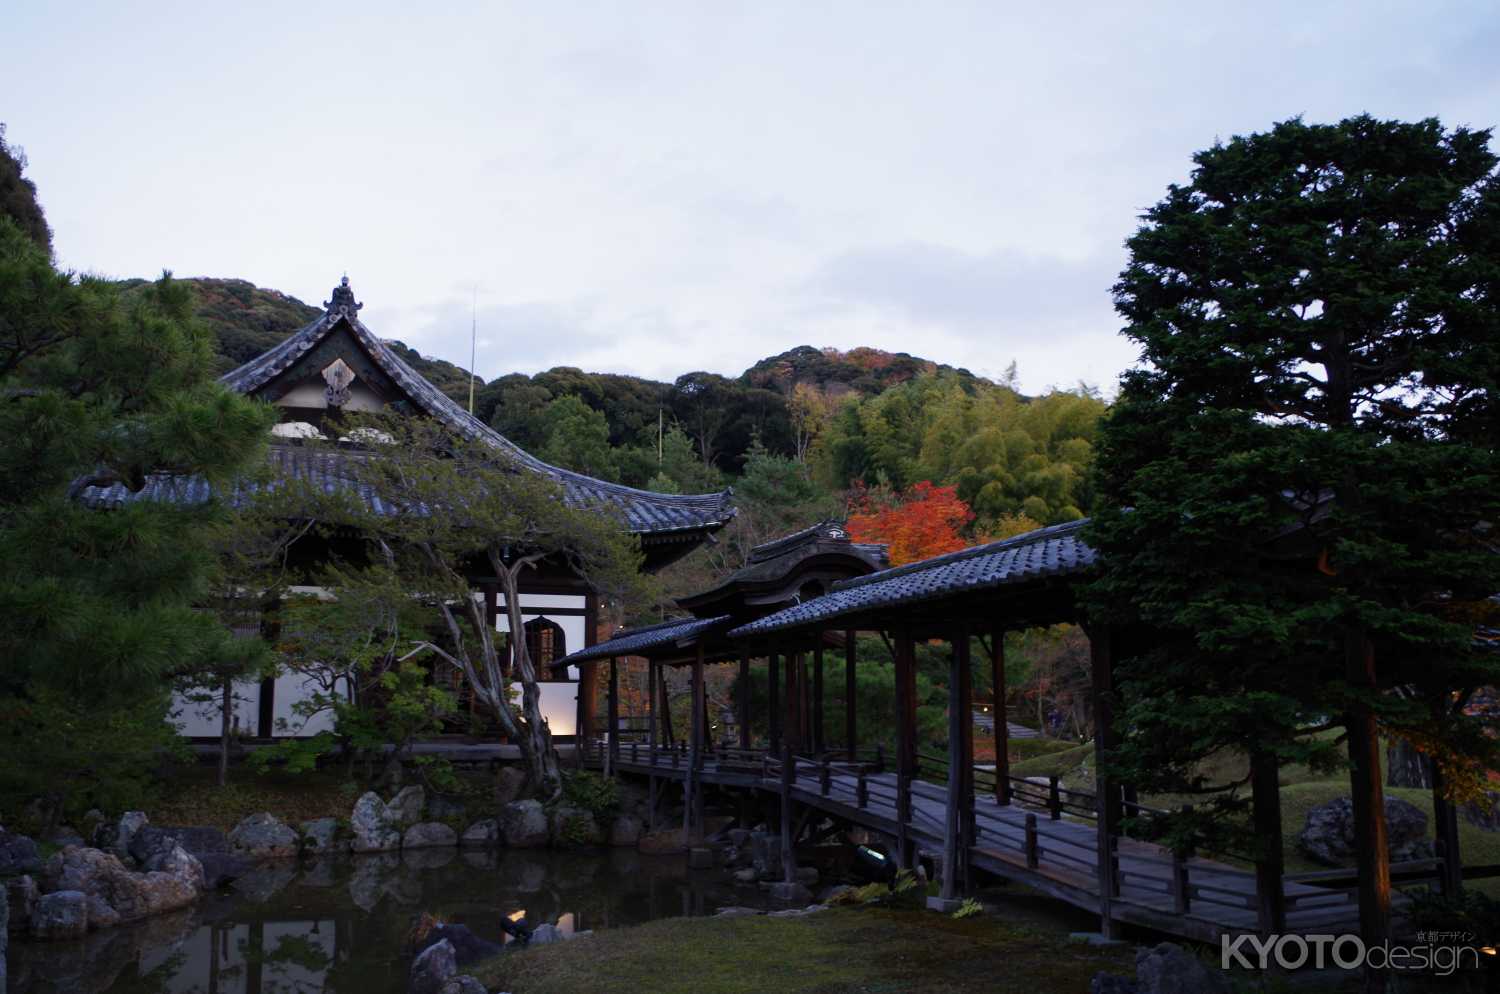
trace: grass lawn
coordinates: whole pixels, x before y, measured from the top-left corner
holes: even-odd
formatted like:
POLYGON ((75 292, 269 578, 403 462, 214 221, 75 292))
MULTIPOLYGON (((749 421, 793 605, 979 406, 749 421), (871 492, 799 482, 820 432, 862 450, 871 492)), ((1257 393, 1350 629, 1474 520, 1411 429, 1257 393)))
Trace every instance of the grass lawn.
POLYGON ((1088 990, 1089 981, 1099 970, 1134 976, 1134 947, 1099 948, 982 915, 960 920, 925 911, 878 907, 839 908, 801 918, 766 917, 666 919, 631 928, 600 932, 593 937, 504 955, 470 970, 490 988, 525 994, 702 994, 755 994, 919 992, 1047 994, 1088 990))

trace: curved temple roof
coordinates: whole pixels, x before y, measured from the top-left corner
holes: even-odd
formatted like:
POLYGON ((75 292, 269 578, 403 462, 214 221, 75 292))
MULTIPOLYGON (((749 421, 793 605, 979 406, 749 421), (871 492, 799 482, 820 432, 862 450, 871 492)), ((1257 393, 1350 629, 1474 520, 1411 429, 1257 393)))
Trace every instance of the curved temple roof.
POLYGON ((1004 540, 838 582, 827 595, 797 604, 730 630, 730 638, 753 637, 863 612, 920 602, 954 594, 995 588, 1006 584, 1079 573, 1089 568, 1095 560, 1095 551, 1082 540, 1081 533, 1088 518, 1040 529, 1004 540))
POLYGON ((655 649, 680 643, 685 647, 701 636, 726 626, 732 620, 728 615, 704 619, 689 617, 672 619, 653 625, 622 631, 604 642, 580 650, 552 663, 554 669, 615 657, 646 654, 655 649))
MULTIPOLYGON (((735 516, 731 490, 699 495, 674 495, 642 490, 601 480, 547 464, 528 453, 455 403, 402 360, 357 318, 359 308, 346 276, 327 304, 325 313, 273 348, 223 376, 221 382, 240 393, 255 394, 289 371, 340 326, 346 326, 377 367, 426 415, 436 419, 463 436, 485 442, 509 454, 523 468, 551 478, 563 487, 566 502, 575 507, 617 511, 632 533, 655 535, 717 529, 735 516)), ((152 480, 142 492, 133 495, 118 485, 105 489, 91 488, 82 494, 86 503, 113 507, 132 499, 190 499, 189 493, 207 498, 207 485, 178 480, 152 480)))

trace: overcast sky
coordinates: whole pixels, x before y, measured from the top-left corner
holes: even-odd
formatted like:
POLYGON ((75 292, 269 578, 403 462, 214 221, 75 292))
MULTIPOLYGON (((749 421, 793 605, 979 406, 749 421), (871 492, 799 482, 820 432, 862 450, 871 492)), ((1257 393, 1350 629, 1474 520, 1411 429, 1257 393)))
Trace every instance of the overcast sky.
POLYGON ((375 332, 467 366, 472 293, 478 288, 479 371, 486 376, 565 365, 667 378, 698 368, 734 375, 759 358, 796 346, 879 346, 999 375, 1013 359, 1028 390, 1086 381, 1108 389, 1134 357, 1108 299, 1139 211, 1188 174, 1193 151, 1295 115, 1326 122, 1360 112, 1486 127, 1500 124, 1500 4, 1473 2, 1019 3, 498 3, 494 4, 5 2, 0 117, 28 156, 63 266, 117 276, 237 276, 318 304, 346 270, 375 332))

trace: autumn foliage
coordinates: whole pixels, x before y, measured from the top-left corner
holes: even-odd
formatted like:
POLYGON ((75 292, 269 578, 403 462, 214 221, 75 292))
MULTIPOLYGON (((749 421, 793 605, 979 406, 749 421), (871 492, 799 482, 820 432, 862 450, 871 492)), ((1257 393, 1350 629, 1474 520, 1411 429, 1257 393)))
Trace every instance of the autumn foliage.
POLYGON ((874 490, 858 485, 851 493, 847 528, 852 539, 859 542, 883 543, 888 545, 892 565, 899 565, 962 549, 970 544, 961 532, 974 518, 974 512, 958 496, 954 487, 940 487, 924 480, 902 491, 874 490))

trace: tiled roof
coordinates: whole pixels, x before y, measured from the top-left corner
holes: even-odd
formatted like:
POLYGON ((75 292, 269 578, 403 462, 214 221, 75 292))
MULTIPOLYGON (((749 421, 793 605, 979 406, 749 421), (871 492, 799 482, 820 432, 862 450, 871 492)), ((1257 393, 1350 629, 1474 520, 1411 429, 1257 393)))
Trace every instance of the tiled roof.
POLYGON ((829 593, 737 627, 728 633, 731 638, 755 636, 868 611, 921 602, 952 594, 981 591, 1013 583, 1082 572, 1094 564, 1095 552, 1080 538, 1087 519, 1040 529, 1004 540, 838 582, 829 593))
MULTIPOLYGON (((604 481, 547 464, 528 453, 459 406, 408 365, 357 319, 357 305, 345 279, 324 314, 273 348, 222 377, 221 382, 240 393, 255 393, 291 367, 344 322, 381 371, 404 391, 422 411, 467 438, 479 439, 509 454, 522 467, 552 479, 562 486, 565 500, 574 507, 615 511, 634 534, 656 534, 718 528, 735 516, 731 490, 699 495, 672 495, 643 490, 604 481)), ((132 499, 188 499, 189 493, 201 500, 208 496, 208 487, 202 481, 152 480, 140 494, 131 494, 122 487, 84 492, 84 500, 97 505, 116 505, 132 499)), ((338 483, 337 477, 327 476, 330 486, 338 483)))
POLYGON ((621 631, 605 642, 580 650, 554 662, 551 666, 558 668, 603 659, 641 654, 655 648, 671 645, 701 636, 725 625, 731 620, 727 615, 707 619, 689 618, 672 619, 654 625, 621 631))

